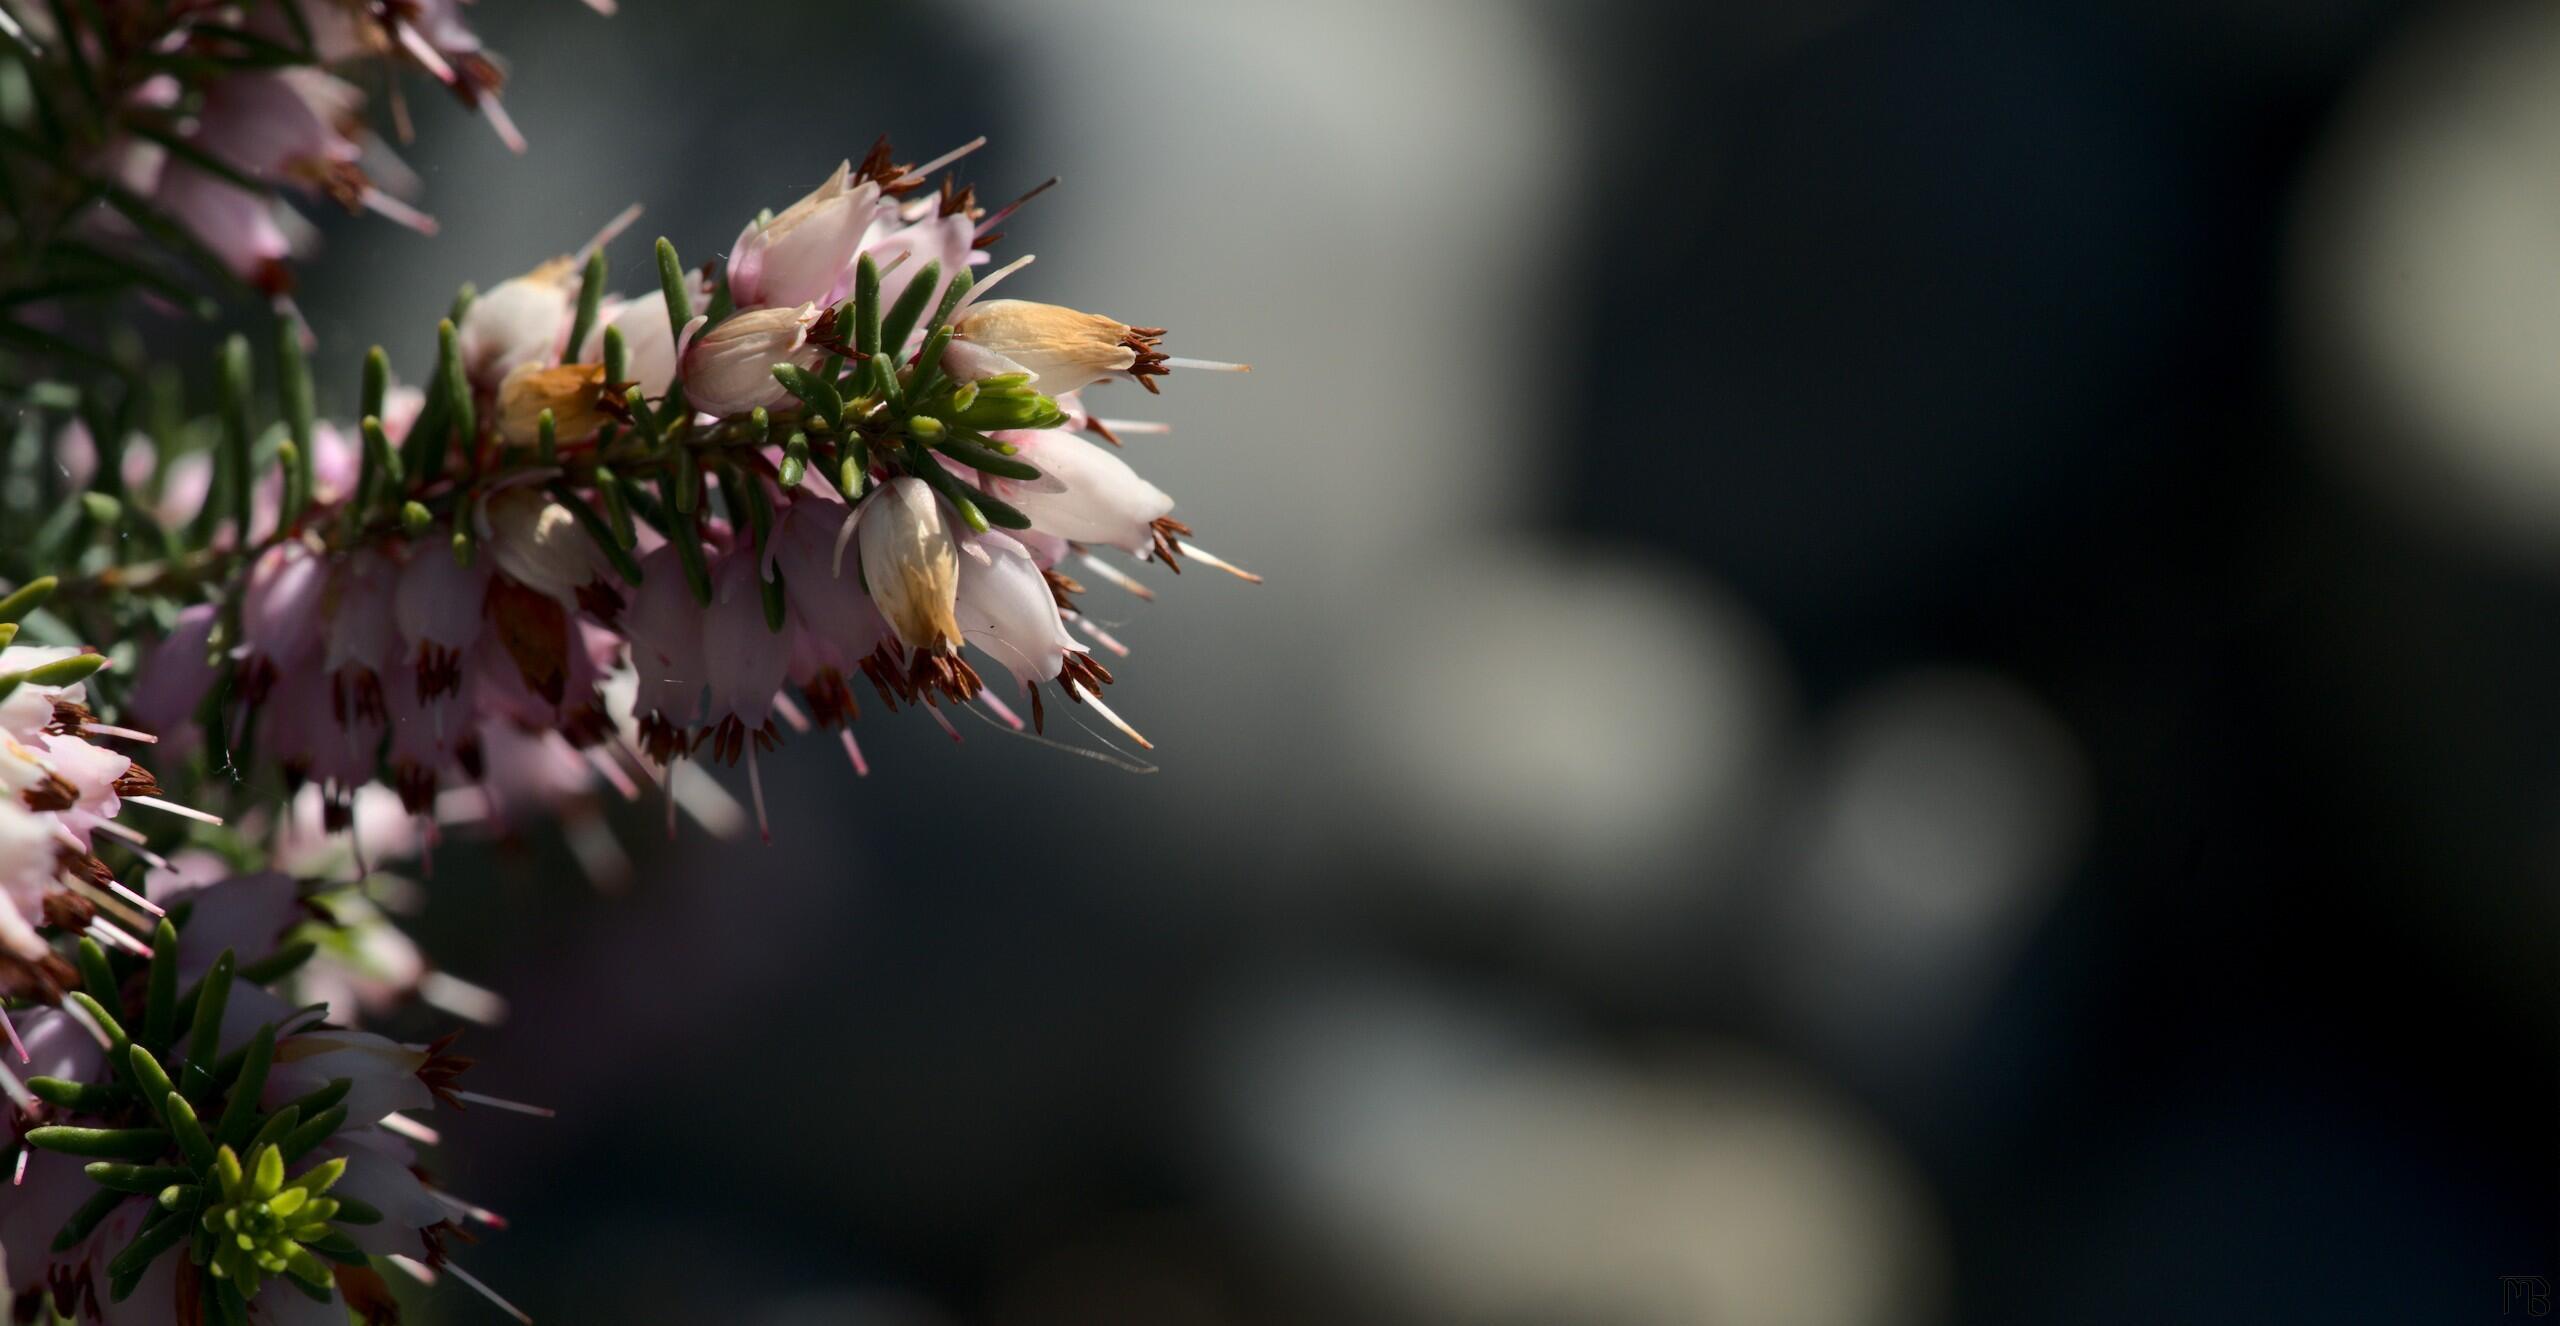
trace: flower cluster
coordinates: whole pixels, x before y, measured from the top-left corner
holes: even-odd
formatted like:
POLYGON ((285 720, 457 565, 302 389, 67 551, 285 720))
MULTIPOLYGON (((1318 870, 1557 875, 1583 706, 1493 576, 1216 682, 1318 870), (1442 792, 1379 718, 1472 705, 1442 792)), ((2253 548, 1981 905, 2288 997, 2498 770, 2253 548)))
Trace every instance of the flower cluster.
POLYGON ((442 1139, 417 1113, 474 1104, 541 1113, 461 1088, 469 1061, 450 1054, 448 1042, 412 1046, 322 1022, 322 1005, 296 1007, 267 988, 310 957, 313 943, 287 941, 313 923, 308 904, 291 878, 271 875, 154 887, 153 905, 166 911, 143 955, 113 955, 91 940, 77 945, 79 987, 19 1018, 24 1042, 0 1065, 0 1085, 18 1108, 0 1127, 9 1172, 0 1207, 0 1262, 22 1309, 44 1305, 65 1320, 158 1326, 177 1320, 344 1325, 351 1310, 371 1323, 396 1320, 396 1308, 374 1258, 428 1280, 444 1272, 486 1291, 447 1257, 465 1222, 499 1225, 496 1217, 435 1187, 421 1172, 419 1149, 442 1139))
MULTIPOLYGON (((365 94, 355 80, 380 67, 404 66, 428 77, 480 112, 509 146, 521 152, 525 144, 499 100, 505 76, 464 19, 462 0, 265 0, 247 5, 159 4, 106 0, 90 6, 28 6, 14 36, 27 50, 63 52, 105 114, 81 164, 105 199, 90 227, 129 241, 156 226, 177 225, 233 276, 267 291, 281 291, 291 283, 284 261, 305 245, 310 228, 283 199, 284 193, 381 215, 430 233, 434 222, 400 198, 416 181, 364 121, 365 94)), ((408 115, 394 82, 392 110, 403 137, 408 115)), ((611 0, 588 0, 608 13, 611 0)))
MULTIPOLYGON (((104 837, 139 844, 143 836, 116 819, 127 801, 193 814, 162 799, 150 771, 105 743, 149 737, 103 723, 87 708, 84 682, 106 663, 104 656, 72 647, 38 647, 14 644, 22 620, 54 591, 54 581, 40 579, 0 601, 0 994, 58 993, 65 973, 40 930, 87 932, 124 951, 145 952, 139 934, 151 930, 149 902, 120 882, 97 853, 104 837)), ((0 1010, 0 1030, 8 1026, 6 1010, 0 1010)))
MULTIPOLYGON (((1146 425, 1096 417, 1083 394, 1115 379, 1147 386, 1179 368, 1232 368, 1165 356, 1160 331, 1058 307, 982 296, 1023 261, 977 281, 993 216, 965 189, 893 160, 883 144, 783 211, 747 225, 724 262, 686 270, 660 240, 659 290, 627 299, 608 295, 602 242, 477 294, 445 328, 424 395, 396 390, 377 355, 356 429, 311 425, 301 471, 270 475, 233 518, 253 554, 239 583, 236 635, 220 650, 210 605, 183 613, 148 665, 137 721, 176 740, 223 679, 235 744, 321 791, 335 828, 366 784, 387 783, 420 816, 455 786, 480 786, 494 802, 548 804, 600 780, 635 787, 691 756, 752 763, 787 727, 835 729, 859 768, 857 682, 889 710, 982 705, 1001 723, 1025 723, 963 651, 990 662, 1045 727, 1044 686, 1146 744, 1100 697, 1113 675, 1092 653, 1125 649, 1079 610, 1070 562, 1145 593, 1102 549, 1179 570, 1185 559, 1234 570, 1192 541, 1169 496, 1138 476, 1112 449, 1146 425)), ((180 501, 164 517, 194 520, 200 508, 180 501)))

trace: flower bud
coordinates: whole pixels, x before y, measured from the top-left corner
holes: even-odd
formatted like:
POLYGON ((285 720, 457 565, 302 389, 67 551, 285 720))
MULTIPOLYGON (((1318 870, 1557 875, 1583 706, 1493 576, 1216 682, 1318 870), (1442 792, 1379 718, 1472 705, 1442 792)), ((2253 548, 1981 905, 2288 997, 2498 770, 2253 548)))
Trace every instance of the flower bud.
POLYGON ((486 507, 489 530, 488 546, 500 570, 518 583, 566 604, 575 604, 577 591, 598 577, 594 544, 569 511, 536 487, 515 487, 491 496, 486 507))
POLYGON ((593 435, 607 419, 600 407, 604 368, 599 364, 548 366, 521 364, 508 373, 499 390, 499 426, 501 437, 509 446, 530 447, 537 444, 540 434, 539 419, 545 409, 553 414, 556 438, 564 442, 593 435))
POLYGON ((1038 564, 1020 542, 1005 534, 992 532, 968 540, 960 559, 956 614, 969 640, 1019 680, 1033 684, 1058 677, 1065 655, 1083 650, 1067 633, 1053 591, 1038 564))
POLYGON ((1002 498, 1030 518, 1036 530, 1072 541, 1108 545, 1136 554, 1152 545, 1152 522, 1173 510, 1173 499, 1140 476, 1115 454, 1078 437, 1058 431, 1004 433, 999 438, 1020 447, 1020 459, 1042 471, 1042 481, 1002 486, 1002 498))
POLYGON ((936 497, 922 480, 904 477, 890 481, 865 501, 857 530, 863 572, 871 595, 900 641, 917 650, 956 652, 962 641, 954 610, 959 576, 957 553, 936 497))
POLYGON ((869 178, 850 183, 850 162, 840 164, 826 182, 767 223, 745 227, 733 246, 728 269, 731 292, 738 306, 747 308, 830 301, 879 209, 880 186, 869 178))
POLYGON ((1110 318, 1058 306, 1013 300, 993 300, 970 307, 954 324, 954 340, 942 367, 957 380, 974 381, 1016 372, 1028 373, 1053 397, 1135 369, 1151 357, 1160 360, 1153 347, 1161 331, 1134 328, 1110 318))
MULTIPOLYGON (((655 293, 605 304, 585 345, 577 349, 576 357, 584 362, 602 364, 605 330, 618 328, 626 348, 626 373, 648 398, 663 397, 672 383, 676 371, 675 333, 663 295, 655 293)), ((687 288, 698 304, 708 298, 708 293, 689 275, 687 288)))
POLYGON ((485 389, 493 388, 520 364, 548 365, 557 357, 570 326, 578 274, 575 263, 564 257, 543 263, 528 274, 508 280, 474 298, 457 329, 458 349, 470 381, 485 389))
POLYGON ((760 407, 778 407, 793 399, 771 373, 778 362, 810 369, 819 363, 823 353, 808 343, 808 333, 820 315, 816 305, 806 302, 795 307, 757 309, 733 315, 694 341, 684 357, 684 376, 689 400, 697 409, 723 416, 744 414, 760 407))

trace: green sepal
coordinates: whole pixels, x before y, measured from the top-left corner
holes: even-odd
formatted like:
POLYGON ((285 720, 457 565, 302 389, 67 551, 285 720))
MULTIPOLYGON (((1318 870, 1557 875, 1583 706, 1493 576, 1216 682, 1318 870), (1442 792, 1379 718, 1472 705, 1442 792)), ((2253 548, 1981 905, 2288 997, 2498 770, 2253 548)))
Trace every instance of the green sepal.
POLYGON ((809 444, 805 433, 794 431, 786 441, 784 459, 779 468, 778 481, 785 490, 797 490, 804 481, 809 458, 809 444))
POLYGON ((115 1086, 74 1081, 46 1076, 33 1076, 25 1079, 26 1088, 41 1101, 77 1113, 99 1113, 112 1106, 122 1095, 115 1086))
POLYGON ((554 480, 547 486, 555 500, 571 513, 579 528, 584 531, 625 582, 637 588, 644 582, 642 570, 630 552, 619 540, 605 518, 598 515, 590 505, 564 481, 554 480))
POLYGON ((195 1172, 182 1167, 163 1165, 142 1166, 126 1162, 96 1161, 83 1166, 85 1175, 101 1186, 132 1194, 153 1194, 171 1184, 188 1182, 196 1177, 195 1172))
MULTIPOLYGON (((466 457, 477 436, 476 407, 464 364, 456 346, 455 353, 444 353, 444 342, 455 339, 454 322, 449 320, 439 327, 439 377, 435 387, 444 398, 452 438, 462 444, 466 457)), ((428 462, 419 467, 419 483, 432 483, 440 476, 443 464, 445 439, 431 438, 428 462)))
POLYGON ((139 1044, 127 1045, 125 1056, 126 1066, 137 1093, 156 1115, 162 1112, 160 1103, 177 1092, 176 1087, 156 1057, 145 1047, 139 1044))
POLYGON ((284 1162, 288 1164, 297 1162, 341 1128, 349 1115, 346 1107, 342 1104, 307 1119, 296 1127, 277 1148, 284 1162))
POLYGON ((76 961, 85 987, 92 997, 103 1005, 121 1008, 121 995, 102 946, 94 939, 83 935, 75 947, 76 961))
POLYGON ((76 1006, 97 1022, 99 1029, 107 1035, 111 1066, 121 1055, 130 1039, 120 1021, 93 997, 82 990, 66 993, 65 1001, 76 1006))
POLYGON ((209 1066, 218 1057, 220 1029, 234 977, 236 957, 232 950, 226 949, 217 956, 200 982, 194 999, 187 1059, 190 1064, 209 1066))
POLYGON ((997 452, 969 437, 955 435, 937 444, 937 450, 966 466, 985 474, 1021 481, 1037 480, 1043 476, 1036 467, 997 452))
POLYGON ((776 380, 812 412, 834 428, 840 428, 844 405, 843 399, 832 382, 822 375, 786 362, 773 365, 772 373, 776 380))
POLYGON ((390 386, 391 368, 388 355, 383 346, 375 345, 368 352, 363 362, 358 415, 362 417, 380 417, 385 411, 390 386))
POLYGON ((628 345, 618 326, 608 325, 603 332, 601 360, 607 385, 619 385, 628 380, 628 345))
POLYGON ((363 444, 363 472, 358 491, 369 504, 378 490, 397 495, 405 489, 405 471, 399 452, 390 442, 379 415, 367 414, 359 421, 363 444))
POLYGON ((594 486, 604 506, 604 511, 613 543, 627 552, 636 546, 636 530, 623 482, 610 468, 600 465, 595 469, 594 486))
POLYGON ((30 581, 0 600, 0 623, 17 623, 50 599, 58 587, 58 578, 51 576, 44 576, 30 581))
POLYGON ((251 391, 250 351, 246 339, 236 334, 226 339, 217 357, 217 411, 222 431, 213 480, 198 522, 208 536, 216 519, 226 513, 234 521, 235 537, 245 542, 250 525, 253 483, 250 472, 251 431, 247 414, 251 391))
POLYGON ((31 1129, 25 1135, 26 1142, 37 1148, 85 1158, 140 1161, 158 1158, 169 1149, 173 1136, 166 1130, 157 1128, 93 1128, 55 1125, 31 1129))
POLYGON ((301 1119, 301 1110, 297 1105, 287 1104, 268 1117, 246 1144, 246 1148, 254 1153, 258 1148, 271 1145, 280 1145, 298 1126, 301 1119))
POLYGON ((412 539, 423 536, 433 524, 432 512, 422 503, 412 500, 404 503, 401 512, 401 519, 404 532, 412 539))
POLYGON ((843 445, 837 473, 837 484, 839 491, 848 504, 859 502, 869 485, 870 450, 867 443, 857 439, 847 439, 843 445))
POLYGON ((42 686, 65 687, 82 682, 107 666, 108 660, 104 654, 87 653, 70 656, 25 669, 17 675, 26 682, 42 686))
POLYGON ((229 1087, 225 1107, 215 1127, 215 1137, 224 1144, 238 1145, 254 1133, 259 1120, 259 1102, 272 1063, 276 1037, 274 1024, 265 1024, 250 1041, 239 1071, 229 1087))
POLYGON ((173 1091, 162 1098, 161 1112, 169 1125, 169 1133, 188 1162, 200 1171, 210 1169, 215 1162, 216 1146, 205 1131, 194 1109, 181 1094, 173 1091))
POLYGON ((286 500, 280 520, 289 528, 299 520, 311 500, 315 489, 314 460, 314 395, 310 368, 295 318, 281 312, 274 318, 279 404, 293 446, 287 468, 286 500))
POLYGON ((600 246, 589 258, 583 270, 576 306, 576 311, 566 348, 567 362, 579 362, 583 346, 590 336, 597 319, 608 272, 608 261, 600 246))
POLYGON ((192 1213, 182 1210, 167 1210, 144 1226, 131 1242, 108 1265, 110 1280, 123 1282, 124 1294, 111 1295, 118 1300, 129 1294, 139 1276, 155 1258, 181 1240, 193 1224, 192 1213))
POLYGON ((335 1078, 288 1103, 285 1108, 297 1109, 307 1117, 336 1105, 347 1097, 352 1087, 352 1079, 335 1078))
POLYGON ((174 1034, 178 977, 177 958, 178 938, 174 924, 164 916, 156 926, 152 941, 153 956, 148 969, 143 1039, 149 1044, 166 1045, 174 1034))
POLYGON ((329 1235, 309 1241, 304 1245, 317 1254, 348 1265, 368 1265, 369 1257, 344 1234, 332 1231, 329 1235))
POLYGON ((683 267, 670 240, 660 237, 655 249, 661 291, 669 313, 671 334, 681 335, 684 327, 692 320, 693 311, 689 295, 685 287, 683 267))
POLYGON ((457 290, 456 295, 449 308, 448 319, 457 325, 466 318, 479 293, 475 283, 466 280, 457 290))
POLYGON ((875 261, 865 252, 857 262, 853 301, 855 312, 851 344, 867 359, 878 355, 881 347, 881 274, 875 261))
POLYGON ((933 298, 941 281, 941 263, 932 261, 916 274, 883 318, 878 344, 882 356, 893 359, 901 354, 907 339, 915 330, 924 313, 927 301, 933 298))

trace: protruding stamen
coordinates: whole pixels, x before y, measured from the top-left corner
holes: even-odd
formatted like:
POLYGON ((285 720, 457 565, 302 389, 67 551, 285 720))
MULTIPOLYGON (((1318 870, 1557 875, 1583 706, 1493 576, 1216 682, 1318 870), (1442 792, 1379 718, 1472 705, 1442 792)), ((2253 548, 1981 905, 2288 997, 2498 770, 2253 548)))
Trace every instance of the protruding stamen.
POLYGON ((402 47, 435 80, 450 87, 458 83, 458 78, 453 68, 424 36, 409 24, 395 21, 392 26, 402 47))
POLYGON ((911 168, 906 173, 909 177, 921 180, 963 159, 984 147, 990 141, 987 137, 981 136, 925 164, 911 168))
POLYGON ((1157 597, 1156 592, 1121 569, 1090 552, 1081 554, 1081 561, 1103 579, 1141 599, 1151 601, 1157 597))
POLYGON ((20 1063, 31 1063, 31 1056, 13 1022, 8 1016, 5 1007, 0 1007, 0 1034, 4 1034, 8 1046, 16 1055, 20 1063))
POLYGON ((981 692, 978 698, 995 714, 1016 731, 1024 730, 1025 722, 1002 701, 991 688, 981 692))
POLYGON ((596 252, 620 236, 645 213, 641 204, 635 202, 627 207, 604 225, 597 234, 578 250, 575 256, 581 265, 596 252))
POLYGON ((1258 584, 1264 583, 1263 577, 1236 566, 1213 554, 1191 539, 1186 538, 1180 543, 1183 553, 1196 561, 1251 583, 1258 584))
POLYGON ((957 322, 968 310, 985 297, 990 290, 1007 277, 1033 264, 1037 255, 1025 254, 973 283, 971 290, 954 309, 950 321, 957 322))
POLYGON ((155 744, 160 740, 155 735, 127 728, 86 720, 81 725, 80 736, 103 736, 146 744, 155 744))
POLYGON ((858 776, 868 777, 869 769, 868 764, 850 728, 839 729, 841 742, 858 776))
POLYGON ((670 767, 667 777, 667 785, 671 797, 690 817, 715 837, 732 838, 743 832, 748 818, 745 809, 723 788, 691 761, 670 767))
POLYGON ((923 710, 957 743, 961 743, 964 739, 947 717, 942 714, 938 705, 926 705, 923 710))
POLYGON ((1116 728, 1144 749, 1153 750, 1152 743, 1120 717, 1102 700, 1096 691, 1062 679, 1062 685, 1072 697, 1091 707, 1116 728))
POLYGON ((378 187, 367 184, 358 191, 357 200, 360 206, 420 235, 435 236, 441 228, 434 217, 378 187))
POLYGON ((443 1262, 442 1268, 486 1298, 494 1305, 524 1326, 532 1326, 533 1317, 507 1300, 456 1263, 448 1259, 443 1262))
POLYGON ((222 818, 190 807, 183 806, 156 796, 134 796, 124 798, 126 802, 145 806, 214 826, 221 826, 224 822, 222 818))
POLYGON ((429 971, 418 982, 418 996, 429 1005, 468 1021, 483 1025, 494 1025, 506 1019, 508 1008, 506 1000, 497 993, 441 971, 429 971))
POLYGON ((772 837, 756 751, 751 747, 746 753, 749 772, 749 784, 755 820, 760 836, 765 843, 770 844, 772 837))
POLYGON ((1096 417, 1092 422, 1117 433, 1136 435, 1169 435, 1175 430, 1169 422, 1102 418, 1096 417))
POLYGON ((431 1126, 397 1113, 384 1115, 379 1124, 383 1129, 423 1145, 430 1146, 440 1145, 441 1139, 440 1133, 431 1126))
POLYGON ((1246 364, 1196 359, 1176 356, 1163 359, 1163 366, 1169 369, 1224 373, 1249 373, 1253 371, 1252 365, 1246 364))
MULTIPOLYGON (((93 826, 96 831, 105 833, 122 841, 140 858, 153 869, 166 870, 170 868, 168 860, 147 847, 148 836, 115 821, 99 821, 93 826)), ((156 916, 166 913, 137 894, 131 894, 129 898, 156 916)))
POLYGON ((88 1012, 73 1001, 67 1000, 60 1006, 63 1012, 100 1044, 101 1048, 112 1048, 114 1041, 104 1029, 88 1012))
MULTIPOLYGON (((4 1094, 26 1114, 31 1117, 39 1115, 40 1103, 13 1071, 0 1064, 0 1094, 4 1094)), ((20 1159, 20 1175, 23 1175, 24 1153, 23 1147, 20 1159)))
POLYGON ((601 747, 589 747, 583 753, 602 778, 625 800, 637 800, 641 790, 610 752, 601 747))
POLYGON ((484 91, 479 95, 478 108, 502 142, 514 155, 525 155, 529 149, 529 144, 505 110, 498 96, 493 93, 484 91))
POLYGON ((510 1112, 548 1119, 558 1117, 555 1109, 490 1096, 467 1090, 457 1090, 451 1093, 455 1098, 470 1103, 510 1112))
POLYGON ((448 1192, 430 1189, 430 1194, 438 1203, 459 1217, 476 1221, 493 1229, 507 1229, 511 1223, 495 1212, 460 1198, 448 1192))
POLYGON ((1130 649, 1089 618, 1079 614, 1071 619, 1074 625, 1116 656, 1124 658, 1130 656, 1130 649))
POLYGON ((562 824, 566 840, 581 869, 600 893, 618 894, 627 887, 633 874, 630 858, 610 826, 599 813, 571 814, 562 824))

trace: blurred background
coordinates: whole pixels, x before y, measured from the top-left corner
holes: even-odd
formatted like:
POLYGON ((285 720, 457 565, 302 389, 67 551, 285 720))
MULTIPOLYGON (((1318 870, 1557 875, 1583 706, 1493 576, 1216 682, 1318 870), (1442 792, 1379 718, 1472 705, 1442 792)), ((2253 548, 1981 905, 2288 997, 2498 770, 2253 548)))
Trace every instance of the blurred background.
MULTIPOLYGON (((556 1122, 470 1115, 442 1170, 517 1227, 462 1258, 547 1322, 853 1326, 1613 1326, 2476 1321, 2530 1315, 2516 1278, 2560 1274, 2560 917, 2560 8, 2545 0, 1788 0, 1308 0, 1167 5, 1130 0, 628 0, 612 21, 554 1, 479 8, 534 154, 518 161, 452 107, 421 104, 417 164, 443 236, 334 222, 304 295, 324 339, 388 345, 414 376, 448 297, 568 250, 629 201, 650 214, 612 253, 627 278, 660 232, 701 257, 888 131, 912 160, 991 134, 962 172, 993 202, 1060 174, 1000 251, 1043 256, 1009 291, 1173 327, 1179 353, 1252 361, 1257 372, 1096 402, 1175 425, 1131 448, 1208 544, 1270 580, 1154 576, 1164 600, 1094 599, 1134 649, 1113 702, 1160 746, 1144 776, 972 729, 872 718, 867 781, 814 740, 765 764, 776 841, 664 840, 653 805, 626 817, 640 878, 601 897, 553 839, 440 858, 428 947, 512 1003, 509 1021, 466 1038, 483 1090, 556 1104, 556 1122)), ((491 1320, 474 1299, 439 1296, 435 1321, 491 1320)))

